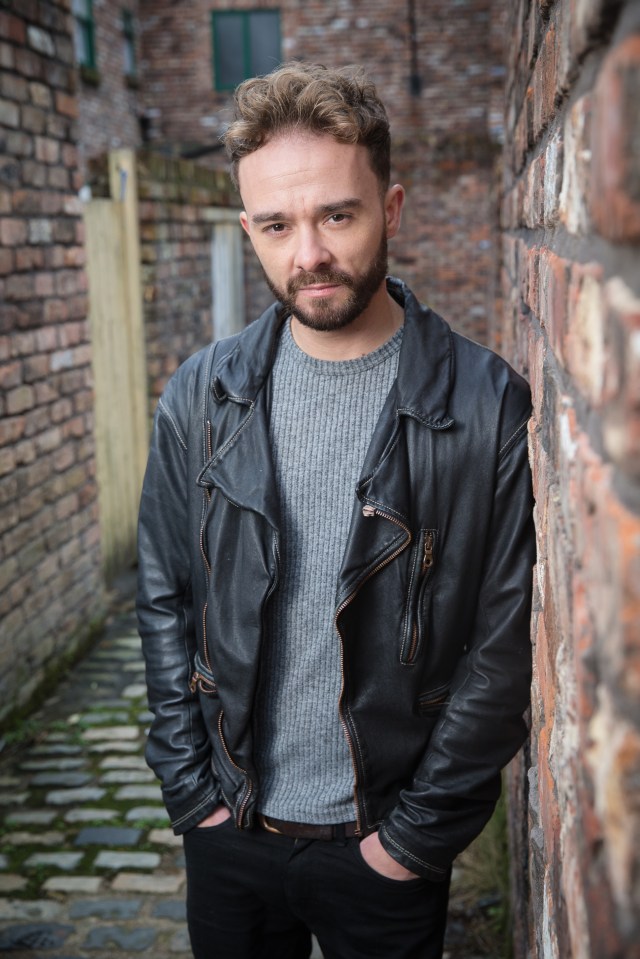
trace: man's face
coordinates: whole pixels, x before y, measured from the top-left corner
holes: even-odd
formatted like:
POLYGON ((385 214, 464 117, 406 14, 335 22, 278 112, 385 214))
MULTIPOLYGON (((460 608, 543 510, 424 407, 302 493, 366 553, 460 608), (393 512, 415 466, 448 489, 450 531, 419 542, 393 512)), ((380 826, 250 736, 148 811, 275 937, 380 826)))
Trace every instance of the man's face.
POLYGON ((320 332, 345 328, 366 311, 375 295, 382 289, 387 269, 387 239, 397 231, 402 203, 402 189, 394 186, 383 195, 379 180, 371 169, 366 148, 337 142, 331 136, 317 136, 293 132, 276 138, 239 162, 240 189, 245 209, 241 216, 242 225, 250 236, 272 292, 303 325, 320 332))

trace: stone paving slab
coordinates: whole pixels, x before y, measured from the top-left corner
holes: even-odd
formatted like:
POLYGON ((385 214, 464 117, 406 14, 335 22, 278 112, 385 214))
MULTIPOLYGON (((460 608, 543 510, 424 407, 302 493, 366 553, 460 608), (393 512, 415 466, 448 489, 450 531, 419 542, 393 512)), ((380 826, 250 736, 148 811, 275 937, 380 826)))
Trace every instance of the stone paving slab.
POLYGON ((84 827, 74 840, 74 844, 78 846, 86 845, 115 846, 133 846, 137 844, 141 838, 142 832, 140 829, 107 826, 105 827, 84 827))
POLYGON ((160 864, 160 855, 156 853, 136 852, 106 851, 106 850, 99 853, 94 861, 94 867, 114 870, 129 869, 134 869, 149 870, 156 869, 160 864))
POLYGON ((84 895, 98 893, 104 884, 101 878, 93 876, 76 876, 55 876, 51 877, 44 882, 42 887, 44 892, 78 894, 84 895))

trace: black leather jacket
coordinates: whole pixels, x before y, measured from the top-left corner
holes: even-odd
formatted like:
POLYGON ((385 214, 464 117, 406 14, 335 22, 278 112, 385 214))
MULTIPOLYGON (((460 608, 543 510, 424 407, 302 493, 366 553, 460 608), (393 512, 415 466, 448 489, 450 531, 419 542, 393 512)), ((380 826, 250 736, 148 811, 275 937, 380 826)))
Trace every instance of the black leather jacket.
MULTIPOLYGON (((354 496, 350 530, 335 595, 336 640, 341 646, 343 684, 338 707, 353 762, 356 818, 363 832, 378 827, 382 846, 408 869, 433 880, 445 877, 455 856, 476 836, 490 816, 500 789, 500 771, 525 740, 531 661, 529 626, 534 541, 527 433, 530 405, 528 385, 497 355, 452 332, 439 316, 419 304, 403 283, 389 279, 389 290, 405 308, 405 325, 397 378, 378 421, 354 496)), ((253 827, 261 792, 252 755, 252 708, 258 680, 265 611, 279 578, 279 516, 268 437, 269 376, 283 315, 277 304, 243 332, 197 354, 183 365, 168 384, 157 411, 140 512, 138 612, 153 719, 146 756, 161 780, 174 831, 186 832, 223 801, 231 808, 238 828, 253 827)))

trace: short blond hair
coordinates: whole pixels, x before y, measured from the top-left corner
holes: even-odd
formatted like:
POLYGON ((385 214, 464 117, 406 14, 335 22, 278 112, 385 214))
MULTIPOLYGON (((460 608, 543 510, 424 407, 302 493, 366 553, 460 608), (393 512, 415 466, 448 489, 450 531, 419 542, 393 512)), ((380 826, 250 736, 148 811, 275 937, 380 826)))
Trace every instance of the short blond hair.
POLYGON ((374 85, 361 68, 349 67, 335 70, 316 64, 293 61, 282 65, 269 74, 244 80, 235 91, 235 118, 222 138, 231 163, 231 174, 234 184, 238 187, 238 162, 245 156, 257 150, 273 137, 295 129, 315 134, 328 134, 339 142, 363 145, 368 150, 371 167, 384 189, 388 188, 390 176, 390 137, 388 116, 374 85))

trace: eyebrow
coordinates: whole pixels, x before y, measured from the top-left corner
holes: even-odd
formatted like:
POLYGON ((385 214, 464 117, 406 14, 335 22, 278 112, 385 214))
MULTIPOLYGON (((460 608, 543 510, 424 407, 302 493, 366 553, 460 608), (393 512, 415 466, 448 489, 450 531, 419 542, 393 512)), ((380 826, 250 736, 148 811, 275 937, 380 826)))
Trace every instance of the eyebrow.
MULTIPOLYGON (((362 207, 362 201, 358 198, 354 197, 321 205, 314 210, 317 215, 324 216, 342 212, 348 209, 358 208, 362 207)), ((286 213, 279 211, 274 212, 256 213, 251 216, 251 222, 257 225, 272 222, 285 221, 289 218, 286 213)))

